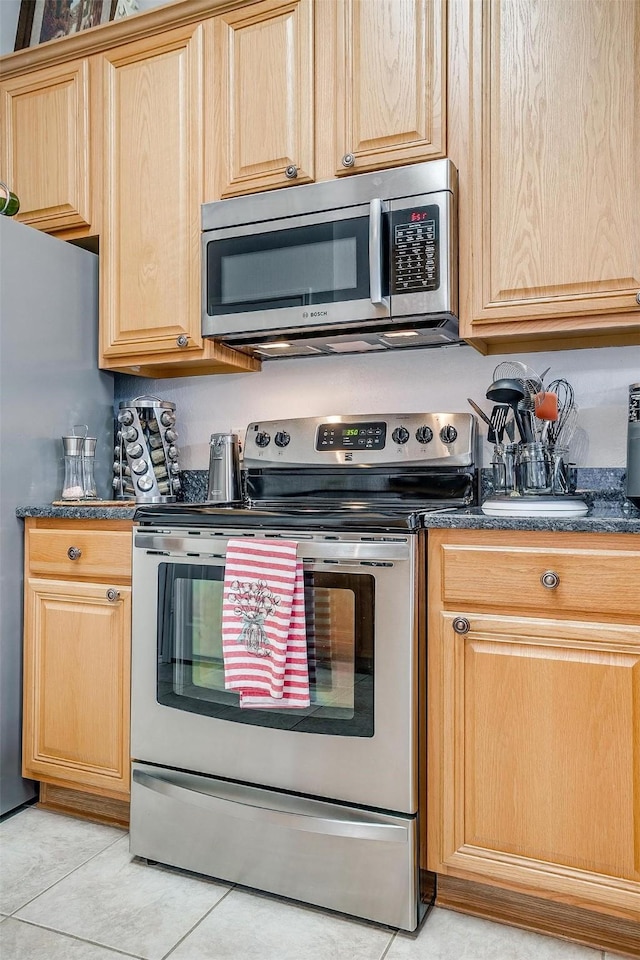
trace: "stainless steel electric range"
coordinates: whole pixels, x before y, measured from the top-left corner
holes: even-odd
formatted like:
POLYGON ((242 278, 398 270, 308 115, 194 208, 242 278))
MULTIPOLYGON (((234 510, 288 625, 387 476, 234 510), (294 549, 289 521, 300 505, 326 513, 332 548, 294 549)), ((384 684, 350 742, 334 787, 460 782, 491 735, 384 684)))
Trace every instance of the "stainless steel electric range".
POLYGON ((133 604, 131 851, 140 856, 408 930, 415 929, 433 897, 433 880, 422 868, 420 849, 424 850, 426 623, 425 512, 453 509, 477 502, 476 420, 469 414, 420 413, 404 415, 339 416, 251 423, 246 432, 243 455, 246 507, 238 509, 209 504, 171 504, 138 508, 134 535, 133 604), (222 602, 228 540, 294 540, 303 563, 311 706, 301 709, 249 709, 240 707, 238 693, 226 689, 222 645, 222 602))

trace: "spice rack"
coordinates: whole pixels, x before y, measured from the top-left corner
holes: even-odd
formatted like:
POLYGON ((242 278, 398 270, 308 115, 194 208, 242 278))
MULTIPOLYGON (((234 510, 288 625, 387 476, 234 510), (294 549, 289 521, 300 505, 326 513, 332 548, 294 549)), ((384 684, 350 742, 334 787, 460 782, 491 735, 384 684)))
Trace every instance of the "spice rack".
POLYGON ((120 402, 117 419, 113 486, 117 499, 129 500, 135 497, 136 502, 158 503, 175 501, 181 488, 179 458, 177 440, 175 404, 149 396, 140 396, 131 401, 120 402))

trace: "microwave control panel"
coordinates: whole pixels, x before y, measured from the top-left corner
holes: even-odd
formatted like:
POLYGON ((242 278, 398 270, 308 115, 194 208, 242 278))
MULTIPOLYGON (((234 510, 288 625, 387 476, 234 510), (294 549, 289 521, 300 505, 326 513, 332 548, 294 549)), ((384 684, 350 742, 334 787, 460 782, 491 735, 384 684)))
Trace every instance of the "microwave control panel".
POLYGON ((440 286, 439 253, 439 222, 440 210, 436 204, 395 210, 391 215, 392 260, 391 267, 391 289, 394 294, 412 293, 436 290, 440 286))

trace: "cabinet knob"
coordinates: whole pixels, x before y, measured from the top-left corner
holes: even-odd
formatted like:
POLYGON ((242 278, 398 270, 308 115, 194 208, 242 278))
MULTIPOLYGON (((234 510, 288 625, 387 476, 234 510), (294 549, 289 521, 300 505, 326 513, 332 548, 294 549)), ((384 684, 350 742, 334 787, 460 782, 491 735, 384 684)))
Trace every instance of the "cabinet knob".
POLYGON ((288 179, 296 179, 298 175, 298 168, 294 165, 288 165, 285 170, 285 177, 288 179))
POLYGON ((82 552, 80 548, 72 546, 68 548, 67 553, 68 558, 73 561, 78 560, 82 556, 82 552))
POLYGON ((555 571, 547 571, 541 575, 540 580, 543 587, 551 590, 557 588, 560 582, 560 577, 555 571))
POLYGON ((187 335, 183 334, 177 337, 176 341, 177 347, 183 348, 188 345, 189 339, 187 335))
POLYGON ((470 628, 470 623, 466 618, 462 617, 456 617, 453 621, 452 625, 455 632, 459 634, 463 635, 469 632, 470 628))
POLYGON ((346 153, 343 157, 341 162, 344 167, 347 168, 353 167, 355 163, 355 158, 354 154, 350 153, 346 153))
POLYGON ((119 591, 113 588, 109 588, 106 592, 106 597, 109 602, 113 602, 117 601, 120 597, 119 591))
POLYGON ((640 292, 639 290, 636 294, 636 301, 640 306, 640 292))

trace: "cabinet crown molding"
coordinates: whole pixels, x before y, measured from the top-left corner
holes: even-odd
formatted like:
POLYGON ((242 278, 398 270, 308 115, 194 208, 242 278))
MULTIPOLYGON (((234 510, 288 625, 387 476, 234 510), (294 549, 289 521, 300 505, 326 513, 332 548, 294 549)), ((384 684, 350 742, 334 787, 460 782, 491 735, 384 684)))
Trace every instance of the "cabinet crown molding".
POLYGON ((13 52, 0 57, 0 79, 6 79, 34 70, 99 53, 119 45, 151 36, 166 29, 186 25, 243 5, 246 0, 174 0, 176 1, 116 21, 112 21, 79 33, 13 52))

